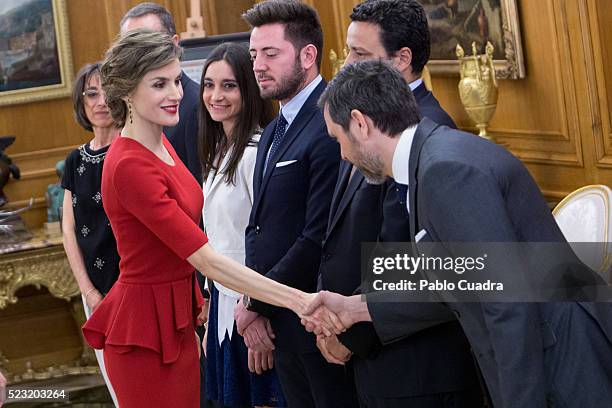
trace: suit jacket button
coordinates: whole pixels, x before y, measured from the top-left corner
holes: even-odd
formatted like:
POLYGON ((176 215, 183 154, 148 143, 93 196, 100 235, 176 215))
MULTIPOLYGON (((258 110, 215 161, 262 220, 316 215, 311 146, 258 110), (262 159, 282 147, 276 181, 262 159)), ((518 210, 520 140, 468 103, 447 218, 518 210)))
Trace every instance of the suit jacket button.
POLYGON ((328 261, 331 257, 331 254, 327 253, 323 255, 323 259, 324 261, 328 261))
POLYGON ((261 229, 259 225, 257 225, 255 229, 256 234, 259 234, 261 229))

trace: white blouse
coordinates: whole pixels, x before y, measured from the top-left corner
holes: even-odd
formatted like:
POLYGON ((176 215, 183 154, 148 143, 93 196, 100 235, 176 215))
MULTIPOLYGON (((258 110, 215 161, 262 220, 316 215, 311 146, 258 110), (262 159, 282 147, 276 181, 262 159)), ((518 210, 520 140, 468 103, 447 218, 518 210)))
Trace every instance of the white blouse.
MULTIPOLYGON (((231 148, 229 149, 220 166, 221 171, 211 171, 203 184, 204 203, 203 210, 203 220, 204 228, 210 243, 216 251, 223 254, 244 265, 245 261, 245 230, 247 226, 253 201, 253 177, 258 145, 246 147, 235 174, 235 185, 224 180, 225 172, 224 170, 231 155, 231 148)), ((233 334, 234 320, 234 308, 241 294, 214 282, 214 284, 219 291, 218 318, 218 324, 217 331, 220 346, 227 332, 230 340, 233 334)), ((253 142, 258 142, 261 135, 257 134, 252 137, 253 142)))

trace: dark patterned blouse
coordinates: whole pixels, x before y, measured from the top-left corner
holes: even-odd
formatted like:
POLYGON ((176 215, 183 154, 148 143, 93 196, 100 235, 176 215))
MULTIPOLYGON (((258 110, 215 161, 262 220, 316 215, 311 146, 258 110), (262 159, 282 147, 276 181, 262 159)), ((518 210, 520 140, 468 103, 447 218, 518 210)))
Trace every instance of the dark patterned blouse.
POLYGON ((95 288, 103 294, 107 293, 118 278, 119 272, 119 256, 117 251, 115 238, 102 204, 101 186, 102 172, 105 157, 109 146, 93 151, 88 144, 84 144, 69 154, 66 160, 65 172, 62 181, 62 187, 71 191, 75 225, 75 232, 78 244, 83 256, 88 276, 95 288))

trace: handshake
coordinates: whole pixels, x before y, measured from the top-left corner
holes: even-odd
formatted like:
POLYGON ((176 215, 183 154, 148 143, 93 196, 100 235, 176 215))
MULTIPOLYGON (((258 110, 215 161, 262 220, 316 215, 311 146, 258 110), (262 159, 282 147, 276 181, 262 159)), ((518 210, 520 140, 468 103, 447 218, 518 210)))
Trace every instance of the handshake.
MULTIPOLYGON (((317 336, 317 345, 323 356, 330 363, 344 365, 350 358, 353 353, 339 341, 337 336, 345 331, 357 322, 370 320, 366 302, 361 302, 361 295, 356 295, 347 297, 327 291, 323 291, 315 294, 307 294, 306 306, 296 312, 300 318, 306 330, 313 333, 317 336)), ((245 308, 241 301, 235 306, 235 319, 238 331, 242 335, 249 350, 249 367, 251 371, 260 373, 272 367, 272 360, 271 353, 274 348, 273 340, 274 336, 269 320, 255 312, 250 311, 245 308)))

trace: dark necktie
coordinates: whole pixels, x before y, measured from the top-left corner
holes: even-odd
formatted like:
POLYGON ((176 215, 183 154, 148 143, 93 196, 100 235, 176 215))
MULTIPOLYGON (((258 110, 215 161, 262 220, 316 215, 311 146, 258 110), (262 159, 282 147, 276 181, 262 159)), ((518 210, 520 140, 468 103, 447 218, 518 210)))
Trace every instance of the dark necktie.
POLYGON ((287 123, 281 112, 277 121, 274 132, 272 143, 270 147, 264 168, 264 175, 266 170, 266 169, 270 160, 278 148, 286 131, 287 123))

